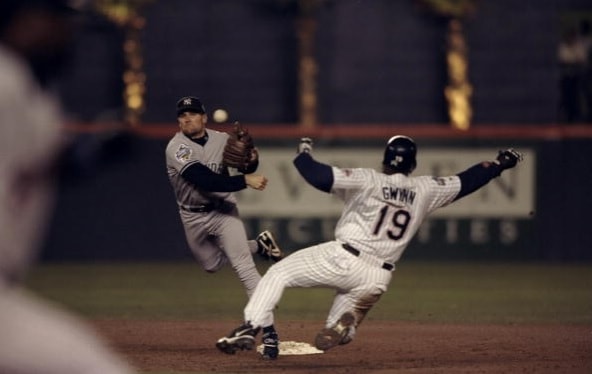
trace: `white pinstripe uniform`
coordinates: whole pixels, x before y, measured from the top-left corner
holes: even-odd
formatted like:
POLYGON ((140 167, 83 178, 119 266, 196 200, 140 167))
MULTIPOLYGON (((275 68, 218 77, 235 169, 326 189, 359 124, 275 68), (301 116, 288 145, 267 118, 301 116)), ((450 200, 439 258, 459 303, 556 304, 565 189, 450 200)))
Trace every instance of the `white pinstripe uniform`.
MULTIPOLYGON (((337 291, 334 301, 326 321, 326 328, 333 326, 344 312, 352 311, 356 317, 356 327, 362 321, 368 311, 387 289, 392 273, 384 267, 394 269, 394 264, 399 258, 427 215, 436 209, 451 203, 460 191, 460 180, 458 176, 439 178, 428 176, 411 177, 400 174, 387 175, 370 169, 343 169, 332 167, 334 181, 331 192, 343 200, 345 204, 335 231, 336 240, 309 247, 295 252, 270 268, 250 299, 244 311, 245 317, 254 327, 273 325, 273 311, 286 287, 328 287, 337 291), (344 242, 361 253, 357 257, 343 248, 344 242)), ((353 337, 356 328, 352 328, 348 336, 353 337)))
MULTIPOLYGON (((12 50, 0 45, 0 80, 2 87, 0 94, 0 373, 41 374, 129 374, 133 370, 109 349, 82 320, 25 291, 21 283, 37 256, 53 206, 55 185, 54 180, 55 164, 63 148, 65 139, 62 129, 63 120, 58 101, 39 86, 31 74, 25 61, 12 50)), ((40 14, 36 7, 33 14, 40 14)))

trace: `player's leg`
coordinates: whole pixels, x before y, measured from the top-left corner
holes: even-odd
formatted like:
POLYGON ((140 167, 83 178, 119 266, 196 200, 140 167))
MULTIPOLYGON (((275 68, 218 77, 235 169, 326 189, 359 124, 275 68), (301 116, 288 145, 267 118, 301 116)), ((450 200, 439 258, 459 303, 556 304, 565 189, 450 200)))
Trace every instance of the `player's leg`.
POLYGON ((289 269, 293 267, 298 267, 298 261, 290 259, 293 256, 289 256, 281 262, 270 267, 267 272, 262 278, 250 298, 244 312, 245 317, 245 321, 242 325, 231 331, 228 335, 221 338, 216 342, 216 347, 221 351, 228 354, 233 354, 238 350, 251 350, 255 345, 255 338, 260 330, 263 330, 262 338, 263 348, 263 358, 273 360, 277 358, 279 354, 279 338, 274 326, 274 317, 273 312, 282 295, 288 281, 285 269, 289 269))
POLYGON ((313 287, 317 286, 337 288, 339 284, 343 282, 349 271, 353 258, 346 252, 340 249, 342 244, 332 241, 296 251, 270 267, 260 281, 255 291, 251 296, 244 311, 245 323, 234 330, 227 336, 219 339, 216 345, 220 350, 226 353, 233 353, 240 349, 251 349, 254 344, 254 338, 260 329, 275 331, 273 327, 274 319, 273 312, 281 297, 285 288, 296 287, 313 287))
POLYGON ((288 261, 290 255, 286 259, 270 267, 260 280, 259 284, 250 298, 244 310, 245 321, 249 322, 256 327, 260 327, 273 325, 274 321, 273 311, 278 303, 288 282, 288 275, 284 270, 290 266, 293 261, 288 261), (284 261, 286 265, 279 267, 284 261))
POLYGON ((276 263, 267 270, 245 308, 245 321, 249 321, 256 327, 267 326, 273 324, 273 311, 281 298, 284 289, 289 288, 328 287, 337 289, 344 280, 350 266, 351 259, 347 257, 348 253, 344 251, 335 251, 336 246, 341 246, 336 242, 327 242, 321 244, 295 251, 281 261, 276 263))
POLYGON ((233 212, 225 215, 220 215, 212 222, 212 232, 216 237, 218 247, 223 251, 229 262, 243 284, 249 297, 252 295, 261 278, 256 266, 249 248, 248 241, 243 223, 239 217, 236 208, 233 212))
MULTIPOLYGON (((233 330, 227 335, 217 340, 216 347, 221 351, 227 354, 233 354, 239 350, 252 350, 255 346, 255 338, 263 325, 263 336, 262 340, 264 347, 263 358, 268 359, 276 359, 279 353, 279 339, 273 325, 273 312, 271 311, 262 323, 255 325, 249 319, 245 319, 244 323, 233 330)), ((265 284, 260 287, 263 277, 258 282, 257 286, 250 295, 249 300, 252 300, 258 291, 261 296, 256 297, 262 300, 263 296, 262 288, 269 287, 265 284)), ((220 245, 225 246, 232 245, 230 240, 223 241, 222 235, 220 245)), ((272 305, 275 302, 271 301, 272 305)), ((229 254, 229 257, 233 255, 229 254)))
POLYGON ((257 254, 259 250, 259 246, 256 240, 249 240, 247 241, 250 253, 253 255, 257 254))
POLYGON ((324 277, 317 276, 321 270, 322 264, 326 259, 328 250, 333 244, 328 242, 321 245, 307 248, 297 251, 270 267, 249 299, 244 311, 245 323, 233 330, 228 335, 219 339, 216 344, 217 348, 225 353, 232 354, 239 350, 252 349, 255 343, 255 337, 262 327, 263 331, 263 342, 267 350, 267 358, 274 359, 278 354, 277 346, 279 342, 274 326, 274 317, 273 312, 286 287, 310 287, 323 284, 318 281, 324 277))
POLYGON ((42 374, 127 374, 133 372, 127 363, 109 350, 99 337, 87 326, 77 318, 17 289, 5 289, 0 292, 0 329, 3 342, 0 346, 0 373, 42 374))
POLYGON ((369 311, 378 301, 383 293, 379 290, 374 291, 360 298, 356 297, 348 293, 338 293, 336 296, 324 328, 318 333, 315 339, 315 346, 321 350, 327 350, 338 345, 342 345, 350 343, 355 337, 357 327, 359 326, 369 311))
POLYGON ((216 272, 229 262, 226 255, 219 247, 215 238, 208 233, 210 223, 205 214, 195 214, 185 213, 182 217, 183 225, 187 242, 192 253, 199 264, 208 272, 216 272))
POLYGON ((350 288, 345 287, 338 291, 335 297, 324 328, 317 335, 315 339, 315 344, 318 349, 326 350, 336 346, 346 344, 352 341, 355 335, 357 326, 359 326, 369 311, 378 301, 383 293, 386 291, 392 275, 390 272, 372 265, 368 265, 361 261, 357 261, 354 267, 348 283, 350 288))

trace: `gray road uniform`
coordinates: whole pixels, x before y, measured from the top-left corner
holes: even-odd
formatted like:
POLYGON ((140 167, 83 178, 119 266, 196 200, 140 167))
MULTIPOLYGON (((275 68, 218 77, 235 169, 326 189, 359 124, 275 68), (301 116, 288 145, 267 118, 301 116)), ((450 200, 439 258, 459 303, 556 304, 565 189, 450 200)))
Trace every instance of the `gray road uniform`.
POLYGON ((179 206, 179 212, 188 244, 194 256, 207 272, 215 272, 227 263, 231 264, 245 288, 248 295, 252 294, 261 277, 256 268, 252 255, 258 251, 257 241, 247 239, 246 232, 238 211, 234 192, 247 188, 243 175, 230 176, 227 169, 222 163, 222 157, 228 134, 208 129, 205 137, 198 140, 192 140, 181 132, 176 133, 169 143, 166 149, 167 172, 179 206))

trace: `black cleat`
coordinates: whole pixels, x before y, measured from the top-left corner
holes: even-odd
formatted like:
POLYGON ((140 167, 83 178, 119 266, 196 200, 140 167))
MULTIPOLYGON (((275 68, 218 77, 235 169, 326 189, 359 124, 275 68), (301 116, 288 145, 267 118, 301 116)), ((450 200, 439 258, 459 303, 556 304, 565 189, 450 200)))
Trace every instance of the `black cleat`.
POLYGON ((278 358, 279 352, 279 339, 277 334, 274 330, 263 334, 262 338, 263 348, 262 356, 264 360, 274 360, 278 358))
POLYGON ((258 245, 258 254, 267 259, 271 259, 275 262, 279 261, 283 258, 283 254, 272 234, 270 231, 267 230, 262 232, 257 236, 256 241, 258 245))
POLYGON ((253 329, 249 323, 247 323, 230 332, 229 336, 221 338, 217 341, 216 346, 219 350, 227 354, 235 354, 237 350, 252 350, 255 345, 255 336, 257 335, 258 329, 253 329))

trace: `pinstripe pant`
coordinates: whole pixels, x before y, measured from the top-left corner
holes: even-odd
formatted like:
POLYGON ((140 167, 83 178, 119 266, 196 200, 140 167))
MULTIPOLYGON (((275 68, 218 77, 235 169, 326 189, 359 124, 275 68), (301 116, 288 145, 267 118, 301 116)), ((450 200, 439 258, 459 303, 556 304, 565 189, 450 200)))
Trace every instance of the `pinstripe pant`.
MULTIPOLYGON (((326 321, 326 327, 332 327, 339 319, 344 312, 351 311, 356 315, 356 326, 361 322, 367 312, 387 289, 393 273, 380 267, 378 262, 365 258, 363 254, 358 257, 344 250, 341 243, 337 241, 331 241, 296 251, 271 267, 261 280, 244 310, 245 321, 249 322, 255 327, 265 327, 273 324, 274 320, 273 312, 282 295, 285 288, 301 287, 299 288, 316 287, 331 288, 337 291, 326 321)), ((353 337, 353 330, 349 337, 353 337)))

